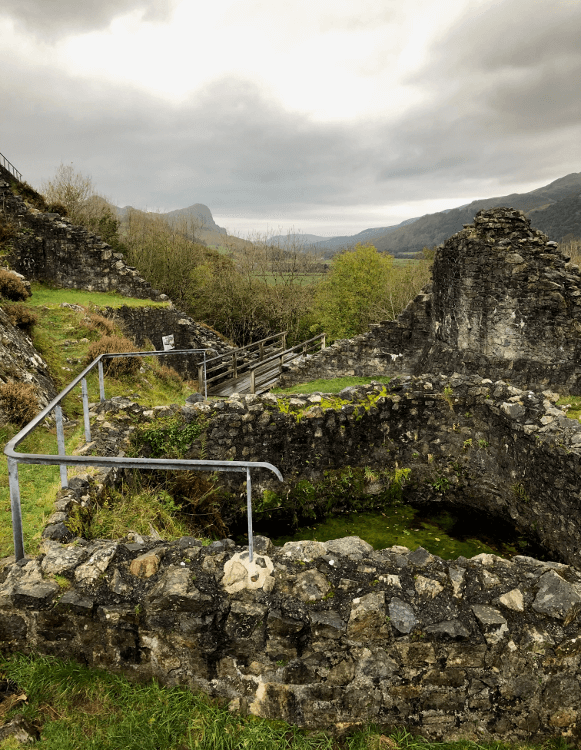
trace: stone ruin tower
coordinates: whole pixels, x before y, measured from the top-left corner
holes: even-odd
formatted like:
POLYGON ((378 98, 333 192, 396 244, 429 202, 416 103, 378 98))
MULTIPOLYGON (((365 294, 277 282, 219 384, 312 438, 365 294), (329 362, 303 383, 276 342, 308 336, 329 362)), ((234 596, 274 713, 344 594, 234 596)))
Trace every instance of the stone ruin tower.
POLYGON ((450 238, 438 251, 434 262, 431 313, 431 345, 422 359, 423 371, 472 371, 492 378, 503 377, 514 382, 539 386, 559 385, 573 393, 581 393, 581 370, 578 366, 581 353, 581 276, 576 266, 567 265, 568 260, 542 232, 533 229, 522 211, 504 207, 480 211, 472 224, 450 238))

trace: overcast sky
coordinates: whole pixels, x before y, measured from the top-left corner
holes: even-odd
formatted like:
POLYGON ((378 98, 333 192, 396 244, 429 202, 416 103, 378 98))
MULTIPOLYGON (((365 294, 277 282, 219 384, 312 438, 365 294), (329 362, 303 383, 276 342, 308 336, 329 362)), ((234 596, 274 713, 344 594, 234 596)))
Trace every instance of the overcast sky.
POLYGON ((97 190, 118 205, 166 211, 201 202, 209 206, 217 223, 236 233, 294 230, 326 236, 349 234, 466 203, 474 199, 530 190, 581 168, 581 0, 288 0, 40 0, 0 0, 0 150, 36 188, 63 162, 91 177, 97 190))

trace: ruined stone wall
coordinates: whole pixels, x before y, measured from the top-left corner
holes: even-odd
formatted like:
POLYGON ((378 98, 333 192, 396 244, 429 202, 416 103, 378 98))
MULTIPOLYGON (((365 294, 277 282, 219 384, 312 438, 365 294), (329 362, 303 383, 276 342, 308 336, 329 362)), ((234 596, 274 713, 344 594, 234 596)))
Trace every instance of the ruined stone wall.
MULTIPOLYGON (((175 308, 131 307, 123 306, 119 308, 105 308, 103 311, 106 316, 114 319, 135 342, 138 347, 144 347, 147 341, 151 342, 158 351, 163 350, 162 337, 174 334, 174 349, 205 349, 209 351, 208 358, 231 351, 236 348, 226 342, 216 332, 204 325, 196 322, 185 313, 175 308)), ((203 356, 193 355, 166 355, 161 362, 173 368, 185 379, 198 379, 198 364, 203 361, 203 356)))
MULTIPOLYGON (((0 383, 16 382, 21 383, 29 383, 33 385, 39 409, 44 408, 58 393, 50 375, 47 364, 35 349, 29 336, 23 331, 12 325, 4 310, 0 306, 0 383)), ((6 419, 0 403, 0 423, 6 419)))
MULTIPOLYGON (((187 421, 202 419, 203 431, 185 456, 192 459, 267 461, 278 467, 285 479, 282 485, 269 471, 254 471, 253 489, 256 502, 266 488, 284 499, 302 479, 315 484, 323 480, 326 472, 346 467, 369 467, 379 475, 369 479, 369 495, 373 495, 390 482, 396 468, 411 469, 403 498, 415 504, 442 502, 475 509, 503 519, 540 544, 554 558, 581 568, 581 525, 579 483, 581 472, 581 425, 552 404, 555 395, 522 391, 505 383, 460 376, 451 379, 426 376, 353 390, 338 402, 328 405, 322 396, 297 397, 251 396, 148 410, 127 399, 116 398, 95 407, 97 427, 94 440, 86 449, 97 455, 117 455, 137 425, 155 424, 156 419, 181 410, 187 421)), ((220 478, 232 493, 221 511, 227 523, 236 523, 245 512, 245 490, 234 473, 230 482, 225 474, 220 478)), ((278 505, 268 505, 268 515, 282 520, 314 510, 323 513, 330 509, 286 505, 282 499, 278 505)), ((49 519, 49 524, 66 523, 66 516, 49 519)), ((62 527, 50 532, 51 538, 59 539, 62 527)), ((260 502, 255 516, 260 519, 260 502)))
POLYGON ((25 275, 28 279, 48 281, 58 286, 99 291, 116 291, 123 295, 146 299, 167 300, 167 295, 161 295, 144 280, 136 269, 126 265, 122 254, 114 252, 112 248, 99 237, 55 214, 47 214, 30 207, 19 197, 13 194, 8 183, 0 179, 0 211, 17 230, 17 236, 11 240, 12 250, 8 258, 13 269, 25 275))
POLYGON ((247 551, 227 539, 205 547, 189 537, 175 542, 117 543, 102 540, 68 546, 47 542, 43 556, 4 567, 0 576, 0 638, 5 648, 75 658, 86 664, 148 678, 153 676, 168 685, 184 684, 230 700, 232 708, 309 727, 329 726, 341 722, 370 722, 409 727, 435 739, 494 735, 505 740, 562 734, 579 740, 581 649, 578 614, 581 601, 581 574, 572 567, 515 556, 511 562, 488 554, 446 562, 421 549, 395 547, 377 552, 357 537, 323 543, 298 541, 275 549, 266 538, 257 538, 255 562, 249 564, 247 551))
MULTIPOLYGON (((521 391, 504 383, 462 376, 450 379, 426 376, 345 391, 333 407, 317 394, 306 397, 247 396, 182 408, 187 419, 207 419, 206 431, 187 454, 195 458, 205 441, 206 458, 269 460, 283 471, 285 486, 253 471, 254 501, 267 486, 284 493, 303 477, 315 482, 326 468, 342 465, 412 468, 407 499, 420 502, 437 499, 470 506, 507 518, 540 540, 559 563, 519 556, 509 561, 490 555, 444 561, 421 549, 398 547, 377 551, 355 537, 323 543, 298 541, 276 549, 264 537, 256 540, 256 559, 251 566, 246 550, 225 539, 203 548, 198 540, 76 541, 71 547, 57 542, 72 505, 90 503, 89 481, 77 476, 61 495, 44 535, 45 553, 36 559, 6 565, 0 576, 0 638, 8 648, 74 657, 89 664, 159 679, 166 684, 185 684, 231 700, 235 708, 312 727, 355 721, 402 724, 435 738, 501 736, 506 740, 558 733, 578 739, 581 692, 581 573, 578 478, 581 472, 581 426, 553 405, 555 395, 521 391)), ((177 412, 178 406, 146 411, 127 399, 117 398, 96 406, 95 442, 84 451, 115 455, 138 424, 177 412)))
POLYGON ((329 350, 290 370, 280 381, 283 387, 317 378, 353 374, 420 374, 424 372, 477 374, 494 380, 502 378, 516 385, 536 389, 551 388, 576 395, 581 394, 581 369, 578 364, 581 351, 581 276, 576 266, 567 265, 567 259, 544 234, 531 228, 529 221, 522 212, 506 208, 497 208, 478 212, 474 223, 452 237, 437 251, 434 263, 432 289, 415 299, 395 323, 383 323, 373 327, 367 333, 350 340, 336 342, 329 350))

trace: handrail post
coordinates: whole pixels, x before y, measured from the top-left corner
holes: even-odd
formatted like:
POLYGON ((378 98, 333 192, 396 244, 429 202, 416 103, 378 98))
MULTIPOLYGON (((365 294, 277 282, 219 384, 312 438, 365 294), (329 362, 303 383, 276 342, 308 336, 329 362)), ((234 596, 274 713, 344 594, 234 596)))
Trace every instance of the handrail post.
POLYGON ((234 379, 236 379, 238 377, 237 372, 237 356, 235 351, 233 355, 233 371, 234 379))
POLYGON ((18 461, 12 458, 8 458, 9 483, 14 546, 15 556, 16 561, 20 560, 24 558, 24 546, 21 509, 20 493, 18 471, 18 461))
POLYGON ((102 360, 99 360, 98 365, 99 392, 100 394, 100 402, 105 402, 104 379, 103 368, 103 364, 102 360))
MULTIPOLYGON (((55 408, 56 430, 57 434, 58 456, 65 456, 66 454, 64 432, 63 426, 62 409, 59 403, 55 408)), ((65 464, 61 463, 59 466, 61 483, 61 487, 64 488, 68 487, 68 483, 67 468, 65 464)))
POLYGON ((286 332, 283 332, 282 335, 282 349, 285 350, 286 348, 286 332))
POLYGON ((248 529, 248 539, 249 557, 249 561, 253 562, 253 537, 252 518, 251 479, 250 470, 247 466, 246 470, 247 478, 247 507, 248 529))
POLYGON ((85 439, 87 443, 91 442, 91 434, 90 425, 89 410, 88 393, 86 377, 82 379, 82 393, 83 407, 84 423, 85 439))
POLYGON ((264 357, 264 346, 262 341, 260 342, 259 343, 259 360, 262 361, 264 357))
POLYGON ((251 394, 255 394, 255 369, 251 369, 250 374, 250 392, 251 394))
MULTIPOLYGON (((205 375, 205 359, 204 364, 198 366, 198 391, 201 393, 205 384, 207 388, 206 382, 205 375)), ((207 398, 207 391, 206 396, 207 398)))
POLYGON ((207 392, 207 379, 206 358, 206 351, 204 351, 203 358, 204 356, 203 367, 204 388, 204 392, 205 400, 207 400, 208 393, 207 392))
POLYGON ((323 332, 321 342, 322 340, 321 350, 322 350, 326 348, 326 334, 324 333, 323 332))

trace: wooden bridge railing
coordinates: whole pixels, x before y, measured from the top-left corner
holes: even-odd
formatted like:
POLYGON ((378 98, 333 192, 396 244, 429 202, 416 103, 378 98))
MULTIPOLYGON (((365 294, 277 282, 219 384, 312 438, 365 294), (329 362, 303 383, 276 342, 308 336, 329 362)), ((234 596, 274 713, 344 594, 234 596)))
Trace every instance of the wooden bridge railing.
POLYGON ((212 358, 206 361, 206 378, 204 382, 204 372, 202 364, 198 369, 198 382, 199 392, 203 393, 206 386, 208 393, 230 380, 235 380, 249 371, 253 363, 262 361, 266 357, 285 350, 287 331, 264 338, 259 341, 212 358))
POLYGON ((275 383, 283 370, 283 366, 288 364, 301 357, 325 348, 325 332, 308 340, 274 355, 258 363, 251 365, 250 370, 250 393, 254 394, 258 391, 264 390, 269 386, 275 383))

